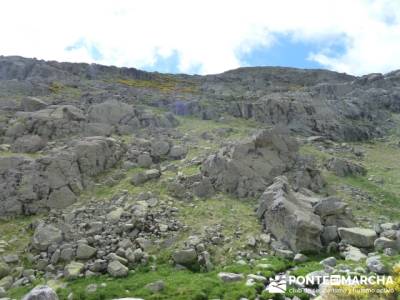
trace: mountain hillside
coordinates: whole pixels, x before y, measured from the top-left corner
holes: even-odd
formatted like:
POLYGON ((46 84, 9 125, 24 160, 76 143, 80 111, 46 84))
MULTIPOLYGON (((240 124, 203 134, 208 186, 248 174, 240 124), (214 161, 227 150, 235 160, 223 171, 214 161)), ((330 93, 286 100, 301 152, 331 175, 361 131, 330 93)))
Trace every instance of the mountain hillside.
POLYGON ((278 67, 242 68, 215 75, 195 75, 151 73, 135 69, 0 56, 0 299, 209 299, 367 299, 399 299, 400 290, 400 71, 357 77, 325 70, 308 70, 278 67), (284 294, 271 292, 275 276, 306 276, 347 275, 356 277, 378 275, 393 276, 394 284, 373 286, 389 290, 384 294, 359 292, 343 286, 343 294, 336 295, 326 285, 290 286, 284 294))

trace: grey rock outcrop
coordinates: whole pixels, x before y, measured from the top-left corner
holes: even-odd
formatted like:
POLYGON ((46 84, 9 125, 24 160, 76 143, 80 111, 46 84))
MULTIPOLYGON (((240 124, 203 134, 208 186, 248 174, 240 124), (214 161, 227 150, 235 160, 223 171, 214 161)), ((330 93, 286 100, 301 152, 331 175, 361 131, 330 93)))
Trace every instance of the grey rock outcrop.
POLYGON ((76 107, 71 105, 53 105, 41 110, 18 114, 16 119, 8 125, 5 136, 12 141, 24 135, 37 135, 45 139, 55 139, 78 134, 83 131, 83 129, 85 118, 84 113, 76 107))
POLYGON ((274 179, 274 183, 266 189, 259 199, 259 203, 257 211, 257 215, 263 222, 266 231, 270 232, 278 241, 277 247, 273 247, 277 255, 279 253, 283 254, 286 246, 294 252, 309 251, 318 251, 331 242, 339 242, 338 227, 343 226, 347 227, 354 226, 353 217, 347 208, 347 205, 339 199, 334 197, 322 198, 313 197, 293 190, 288 180, 285 176, 279 176, 274 179))
POLYGON ((97 137, 91 137, 72 141, 68 147, 56 149, 46 156, 34 159, 17 156, 5 157, 0 158, 0 192, 0 215, 32 214, 50 208, 63 208, 75 202, 78 195, 89 184, 92 177, 114 166, 121 158, 125 150, 124 145, 111 138, 97 137))
POLYGON ((174 127, 180 123, 171 113, 168 113, 158 116, 152 113, 136 109, 133 106, 117 100, 108 100, 102 103, 92 105, 88 111, 88 120, 90 123, 103 124, 114 126, 119 134, 126 134, 131 133, 140 128, 149 127, 164 127, 169 128, 174 127))
MULTIPOLYGON (((179 115, 192 115, 204 119, 217 119, 224 114, 247 119, 254 119, 265 124, 284 126, 300 134, 324 136, 334 140, 361 140, 380 135, 390 128, 390 113, 400 111, 399 82, 400 73, 396 71, 385 74, 372 74, 358 77, 325 70, 305 70, 292 68, 270 67, 241 68, 214 75, 200 76, 155 74, 131 68, 120 68, 97 65, 50 62, 13 56, 0 58, 0 94, 9 95, 17 91, 23 96, 35 96, 39 98, 52 94, 52 85, 55 81, 61 88, 86 88, 87 93, 82 94, 81 98, 88 108, 113 99, 135 105, 139 99, 150 105, 167 109, 179 115), (165 88, 164 79, 175 84, 165 88), (114 81, 109 78, 122 78, 114 81)), ((166 127, 172 124, 170 116, 166 114, 160 117, 141 112, 140 118, 129 117, 128 126, 124 126, 125 119, 118 124, 119 132, 129 132, 132 128, 132 121, 137 118, 143 127, 158 125, 166 127)), ((92 113, 95 120, 105 112, 92 113)), ((113 117, 121 112, 113 106, 113 117)))
POLYGON ((296 141, 285 134, 281 134, 274 130, 264 130, 254 136, 250 141, 225 147, 219 150, 219 152, 208 157, 203 163, 201 167, 202 175, 209 178, 216 190, 235 194, 240 197, 253 196, 259 196, 272 182, 275 177, 284 174, 292 172, 298 177, 302 172, 304 177, 309 176, 312 181, 322 182, 319 172, 312 173, 309 169, 305 168, 297 170, 294 169, 298 160, 298 145, 296 141))
POLYGON ((319 251, 322 247, 320 237, 323 227, 319 216, 313 213, 312 203, 308 202, 303 198, 297 197, 291 188, 286 177, 276 177, 273 184, 267 188, 260 198, 257 213, 258 217, 263 220, 266 228, 280 241, 288 246, 294 251, 298 252, 303 251, 319 251))

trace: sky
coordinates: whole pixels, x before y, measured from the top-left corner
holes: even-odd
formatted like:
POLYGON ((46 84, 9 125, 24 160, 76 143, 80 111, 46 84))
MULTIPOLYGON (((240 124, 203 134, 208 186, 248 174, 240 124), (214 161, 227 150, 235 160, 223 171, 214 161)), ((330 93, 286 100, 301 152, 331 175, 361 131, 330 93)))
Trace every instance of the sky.
POLYGON ((322 68, 357 75, 378 72, 384 73, 400 68, 400 0, 200 0, 34 0, 1 0, 0 5, 0 55, 17 55, 48 60, 95 63, 138 68, 150 71, 197 74, 212 74, 246 66, 283 66, 305 68, 322 68))

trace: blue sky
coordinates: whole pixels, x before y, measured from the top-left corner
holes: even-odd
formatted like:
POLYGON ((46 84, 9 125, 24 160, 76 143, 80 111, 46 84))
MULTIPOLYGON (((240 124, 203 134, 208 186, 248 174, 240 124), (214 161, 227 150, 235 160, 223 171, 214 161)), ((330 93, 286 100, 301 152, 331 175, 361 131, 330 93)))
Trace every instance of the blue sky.
POLYGON ((388 72, 400 68, 400 0, 247 0, 145 0, 97 0, 95 6, 92 1, 64 0, 40 0, 36 1, 22 0, 3 0, 2 11, 6 12, 0 19, 0 55, 16 55, 51 60, 94 63, 130 67, 161 72, 201 74, 218 73, 244 66, 282 66, 306 68, 322 68, 359 75, 375 72, 388 72))
MULTIPOLYGON (((275 34, 273 45, 263 46, 257 46, 246 52, 237 54, 241 66, 245 67, 250 66, 285 66, 289 67, 313 69, 320 68, 324 68, 324 65, 314 60, 310 56, 314 53, 324 52, 334 57, 338 57, 344 54, 346 50, 346 43, 344 39, 336 36, 322 41, 313 41, 295 40, 291 35, 283 34, 275 34)), ((154 61, 150 64, 141 66, 141 69, 149 71, 155 71, 163 73, 179 73, 179 63, 180 59, 179 54, 175 49, 169 56, 156 55, 154 61)), ((88 43, 82 38, 73 44, 66 47, 66 51, 74 51, 80 49, 84 49, 95 62, 101 60, 103 56, 99 48, 92 44, 88 43)), ((200 65, 190 67, 187 73, 195 74, 200 72, 200 65)))
POLYGON ((290 67, 314 69, 317 68, 324 68, 324 65, 316 61, 311 58, 312 53, 328 52, 332 56, 338 57, 344 54, 346 50, 346 43, 340 38, 336 37, 333 39, 322 41, 295 40, 289 35, 280 34, 275 36, 275 41, 272 46, 256 47, 247 53, 240 55, 240 60, 244 66, 286 66, 290 67))

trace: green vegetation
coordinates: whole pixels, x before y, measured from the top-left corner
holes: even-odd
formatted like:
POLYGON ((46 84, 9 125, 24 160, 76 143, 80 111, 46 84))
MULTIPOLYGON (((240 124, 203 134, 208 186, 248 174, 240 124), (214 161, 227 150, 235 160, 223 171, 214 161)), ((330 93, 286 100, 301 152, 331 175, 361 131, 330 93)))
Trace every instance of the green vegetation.
POLYGON ((38 158, 42 156, 42 154, 40 153, 17 153, 9 151, 0 151, 0 157, 13 157, 22 156, 28 158, 38 158))
POLYGON ((236 251, 241 250, 246 244, 247 239, 251 236, 256 236, 260 234, 261 230, 261 226, 253 212, 253 206, 255 202, 251 201, 242 201, 227 195, 219 194, 208 199, 195 201, 193 205, 186 205, 183 203, 177 203, 177 206, 180 210, 179 216, 182 222, 189 226, 190 230, 187 235, 199 234, 201 235, 206 227, 212 228, 220 224, 222 225, 222 234, 230 239, 229 243, 225 243, 221 246, 219 245, 213 246, 208 250, 212 252, 213 262, 220 264, 224 264, 229 263, 236 254, 236 251))
MULTIPOLYGON (((262 294, 260 299, 282 299, 283 295, 271 294, 262 291, 264 285, 258 284, 249 287, 245 285, 245 279, 239 282, 225 283, 217 277, 219 272, 230 272, 243 274, 246 278, 247 274, 258 274, 268 278, 292 268, 291 275, 302 276, 316 270, 321 270, 322 266, 317 262, 312 260, 298 265, 283 259, 272 256, 268 256, 257 260, 250 264, 243 265, 232 263, 225 266, 217 266, 215 270, 210 272, 194 272, 187 270, 179 270, 170 265, 160 257, 149 265, 142 266, 131 272, 128 277, 119 279, 112 278, 106 275, 79 279, 74 281, 60 282, 50 281, 46 283, 56 289, 60 299, 66 299, 70 293, 74 294, 75 299, 95 300, 100 299, 109 299, 125 297, 140 297, 146 299, 220 299, 234 300, 243 297, 250 299, 255 299, 256 295, 262 294), (163 280, 165 284, 165 289, 157 293, 152 293, 146 288, 147 284, 158 281, 163 280), (93 284, 97 285, 97 291, 93 293, 87 291, 87 287, 93 284)), ((21 298, 31 287, 22 287, 11 290, 9 297, 21 298)), ((310 299, 305 293, 292 293, 288 291, 285 296, 296 296, 302 299, 310 299)), ((392 267, 400 257, 388 257, 388 267, 392 267)), ((346 263, 339 259, 338 263, 346 263)))
POLYGON ((26 217, 15 217, 11 219, 0 220, 0 240, 4 240, 9 241, 6 249, 6 253, 16 252, 22 252, 26 247, 30 241, 31 236, 32 232, 29 226, 35 219, 40 219, 39 215, 35 216, 26 217))
POLYGON ((382 216, 386 216, 391 220, 396 220, 400 214, 400 167, 398 164, 400 157, 400 151, 396 144, 397 136, 392 136, 386 140, 379 139, 366 143, 354 143, 347 145, 350 146, 360 148, 365 152, 364 159, 356 158, 351 152, 329 153, 321 149, 314 145, 303 145, 300 152, 304 155, 310 155, 316 158, 319 166, 322 170, 328 159, 335 156, 347 159, 361 164, 366 168, 368 172, 366 176, 357 176, 339 177, 330 172, 325 170, 323 174, 328 184, 328 188, 332 191, 337 191, 338 195, 346 200, 353 209, 355 216, 375 218, 382 216), (349 187, 360 191, 364 196, 357 195, 346 187, 349 187))
MULTIPOLYGON (((79 279, 74 281, 66 282, 66 286, 57 290, 60 299, 67 299, 68 295, 72 292, 77 299, 93 300, 102 299, 109 299, 125 297, 141 297, 145 299, 180 299, 184 300, 191 299, 211 299, 216 298, 229 300, 244 297, 251 299, 255 299, 256 295, 261 292, 260 285, 248 287, 243 280, 239 282, 225 283, 218 278, 217 274, 222 271, 225 272, 234 272, 241 273, 245 275, 257 273, 257 267, 250 265, 230 265, 226 267, 218 268, 211 272, 192 272, 188 270, 178 270, 167 264, 163 264, 155 267, 145 266, 131 272, 128 277, 119 279, 112 278, 106 275, 79 279), (165 289, 158 293, 153 294, 144 286, 159 280, 163 280, 165 284, 165 289), (89 293, 86 288, 91 284, 97 284, 97 289, 96 293, 89 293)), ((268 257, 264 259, 255 262, 255 266, 260 263, 270 265, 269 272, 263 275, 274 276, 276 272, 285 271, 291 264, 284 260, 274 257, 268 257)), ((22 297, 30 288, 23 287, 11 290, 10 297, 22 297)), ((54 282, 48 282, 49 286, 54 286, 54 282)), ((59 286, 65 286, 62 283, 58 283, 59 286)), ((264 268, 264 272, 268 271, 264 268)))
POLYGON ((76 98, 80 97, 82 91, 78 88, 70 85, 66 85, 62 83, 54 81, 52 82, 51 82, 48 88, 52 96, 57 95, 62 95, 63 97, 76 99, 76 98))
POLYGON ((156 78, 147 80, 131 79, 126 78, 122 78, 115 80, 115 82, 121 84, 136 88, 157 90, 161 92, 170 93, 170 92, 187 93, 197 93, 197 86, 193 82, 182 80, 177 79, 171 76, 165 76, 160 76, 156 78))

